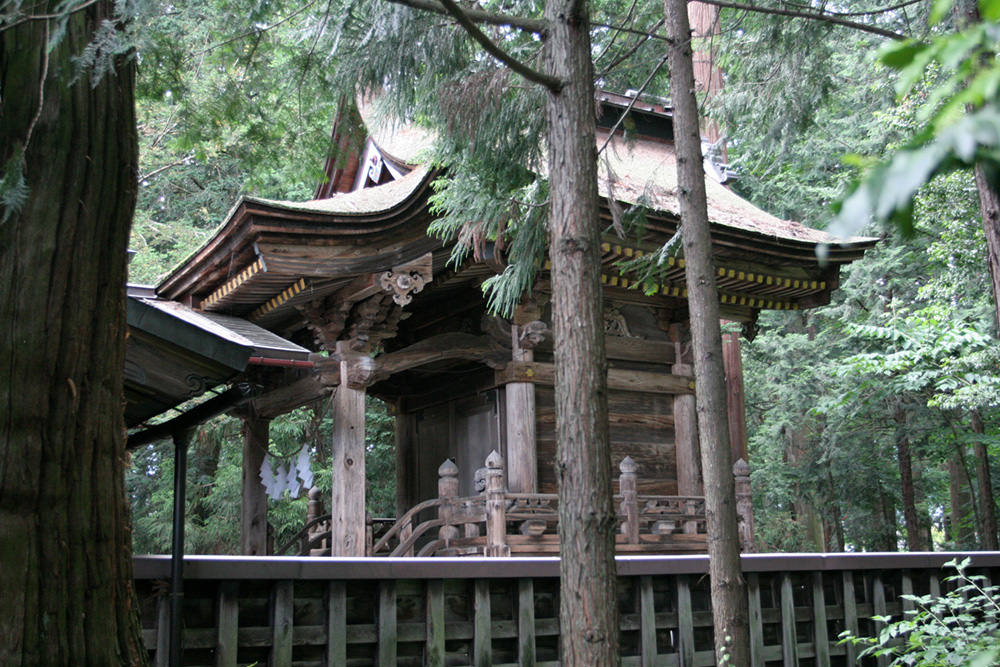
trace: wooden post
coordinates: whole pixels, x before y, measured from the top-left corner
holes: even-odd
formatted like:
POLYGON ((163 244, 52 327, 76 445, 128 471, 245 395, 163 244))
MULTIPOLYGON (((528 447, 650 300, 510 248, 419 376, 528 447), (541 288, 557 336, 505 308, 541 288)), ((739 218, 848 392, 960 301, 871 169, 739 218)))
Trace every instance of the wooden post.
MULTIPOLYGON (((740 333, 723 333, 723 359, 726 378, 726 395, 730 438, 733 462, 747 458, 746 435, 745 398, 741 352, 740 333)), ((723 319, 723 325, 732 323, 723 319)))
MULTIPOLYGON (((673 397, 673 407, 678 494, 682 496, 702 496, 701 476, 699 464, 700 450, 698 439, 696 399, 694 394, 678 394, 673 397)), ((691 375, 693 369, 688 364, 675 364, 671 371, 676 375, 691 375)))
POLYGON ((739 529, 742 551, 748 553, 754 552, 752 498, 748 463, 742 458, 732 465, 735 482, 735 491, 737 503, 737 513, 740 519, 739 529))
MULTIPOLYGON (((535 385, 530 382, 511 382, 505 386, 506 407, 508 484, 511 491, 517 493, 537 493, 537 460, 535 406, 535 385)), ((516 362, 533 362, 533 349, 543 338, 546 327, 542 322, 531 322, 523 326, 512 325, 512 360, 516 362)))
POLYGON ((622 532, 626 537, 629 544, 639 544, 639 529, 637 495, 637 464, 630 456, 626 456, 621 462, 619 467, 620 471, 619 485, 622 498, 621 511, 625 518, 622 528, 622 532))
POLYGON ((290 580, 275 581, 272 597, 271 623, 272 629, 270 664, 279 665, 290 665, 292 660, 293 646, 293 618, 294 596, 294 581, 290 580))
MULTIPOLYGON (((700 465, 700 451, 697 421, 696 398, 694 394, 678 394, 673 396, 674 435, 677 484, 677 495, 682 496, 701 496, 703 492, 702 487, 700 465)), ((675 347, 675 362, 671 368, 671 373, 675 375, 693 377, 693 367, 690 363, 690 335, 686 327, 676 324, 670 327, 669 332, 675 347)), ((682 530, 687 534, 696 534, 699 528, 696 521, 685 521, 682 530)), ((693 509, 688 502, 687 507, 689 512, 693 509)))
POLYGON ((510 550, 506 542, 506 529, 503 457, 495 450, 487 457, 486 464, 487 468, 486 483, 487 502, 486 535, 487 539, 486 556, 497 557, 505 557, 510 555, 510 550))
POLYGON ((459 484, 458 476, 459 470, 456 464, 450 459, 446 459, 438 469, 439 479, 438 492, 441 503, 438 508, 438 518, 444 522, 439 529, 439 539, 444 540, 446 549, 452 540, 458 537, 459 532, 456 526, 452 524, 454 511, 454 500, 457 496, 459 484))
POLYGON ((267 496, 259 475, 267 451, 269 439, 269 419, 245 417, 243 423, 242 493, 241 516, 241 550, 243 555, 254 556, 267 556, 267 496))
MULTIPOLYGON (((323 515, 324 511, 322 500, 322 492, 318 487, 314 486, 308 491, 308 501, 306 521, 308 523, 323 515)), ((323 521, 309 529, 306 539, 309 543, 317 535, 324 532, 323 521)), ((324 543, 310 548, 310 555, 315 555, 325 552, 325 539, 324 543)))
POLYGON ((340 369, 341 380, 333 398, 333 409, 334 431, 332 455, 331 556, 364 556, 366 539, 365 485, 365 388, 357 384, 351 376, 356 367, 373 366, 370 357, 349 351, 344 341, 337 343, 337 353, 341 356, 340 369))
MULTIPOLYGON (((700 450, 698 438, 696 399, 694 394, 676 394, 673 399, 673 409, 678 496, 702 496, 700 464, 700 450)), ((671 368, 671 373, 675 375, 693 377, 693 367, 690 363, 690 334, 679 325, 672 325, 669 332, 675 346, 675 362, 671 368)), ((694 532, 687 527, 684 532, 694 532)))
POLYGON ((399 518, 420 500, 418 496, 418 481, 419 475, 414 430, 415 420, 413 415, 402 412, 402 401, 397 401, 395 405, 394 431, 396 451, 395 459, 396 467, 396 517, 399 518))

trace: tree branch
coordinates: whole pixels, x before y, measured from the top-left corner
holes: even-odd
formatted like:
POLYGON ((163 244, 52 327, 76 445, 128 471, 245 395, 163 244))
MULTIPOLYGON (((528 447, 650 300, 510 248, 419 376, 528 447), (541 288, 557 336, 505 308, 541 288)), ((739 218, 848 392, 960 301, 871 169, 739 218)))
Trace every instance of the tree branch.
MULTIPOLYGON (((4 32, 21 24, 26 22, 43 20, 60 19, 87 8, 100 0, 87 0, 77 6, 68 8, 65 10, 57 13, 39 14, 31 14, 23 15, 8 23, 0 25, 0 32, 4 32)), ((15 14, 4 16, 4 20, 10 20, 15 14)))
POLYGON ((145 174, 140 175, 137 182, 142 183, 169 169, 186 164, 193 156, 189 155, 179 160, 160 166, 145 174))
POLYGON ((866 24, 837 17, 825 12, 814 12, 768 7, 752 4, 746 4, 724 0, 698 0, 705 3, 723 8, 735 9, 766 14, 771 14, 822 21, 828 23, 842 26, 896 40, 904 40, 906 36, 893 31, 866 24))
MULTIPOLYGON (((547 25, 544 20, 527 18, 494 13, 472 8, 464 9, 460 8, 461 12, 473 22, 515 28, 543 36, 547 33, 547 25)), ((413 8, 445 15, 454 15, 436 0, 389 0, 387 1, 413 8)))
POLYGON ((601 147, 598 152, 599 155, 605 150, 612 139, 615 133, 629 112, 662 67, 668 60, 668 56, 664 55, 656 65, 640 88, 610 130, 607 138, 601 147))
MULTIPOLYGON (((841 12, 826 10, 827 15, 844 17, 853 16, 872 16, 892 12, 923 1, 924 0, 906 0, 895 5, 874 10, 847 12, 841 12)), ((807 6, 791 2, 785 3, 794 6, 802 7, 802 9, 807 10, 807 6)))
POLYGON ((604 28, 659 40, 665 42, 667 41, 666 37, 655 33, 633 28, 603 23, 591 22, 591 28, 604 28))
POLYGON ((536 70, 524 64, 509 54, 497 45, 477 27, 473 21, 454 0, 440 0, 441 4, 447 11, 473 39, 479 43, 488 53, 515 72, 530 81, 541 84, 553 92, 559 92, 563 86, 563 81, 556 77, 536 70))
MULTIPOLYGON (((595 78, 599 79, 603 78, 622 62, 633 55, 638 49, 655 35, 649 35, 637 41, 634 45, 630 47, 610 64, 602 70, 600 74, 595 78)), ((660 19, 651 29, 655 31, 664 24, 664 19, 660 19)), ((597 63, 597 59, 595 59, 595 64, 597 63)))
MULTIPOLYGON (((514 28, 533 33, 543 37, 547 34, 548 26, 544 20, 494 13, 472 8, 461 8, 462 12, 471 20, 476 23, 514 28)), ((443 15, 451 15, 438 0, 386 0, 390 2, 443 15)), ((604 28, 665 41, 663 36, 637 29, 619 26, 606 23, 591 22, 591 28, 604 28)))

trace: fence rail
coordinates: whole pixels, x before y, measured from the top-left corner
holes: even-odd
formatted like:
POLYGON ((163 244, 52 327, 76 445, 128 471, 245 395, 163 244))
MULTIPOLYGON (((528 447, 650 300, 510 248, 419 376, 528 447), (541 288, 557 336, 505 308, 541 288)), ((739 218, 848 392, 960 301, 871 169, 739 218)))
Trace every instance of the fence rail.
MULTIPOLYGON (((356 666, 437 665, 558 665, 558 558, 392 558, 228 557, 198 556, 185 558, 184 665, 356 666)), ((743 567, 749 590, 753 665, 854 665, 854 649, 836 643, 843 628, 871 635, 879 629, 872 615, 900 616, 910 603, 901 598, 902 593, 938 593, 944 588, 942 565, 952 558, 970 556, 972 569, 996 580, 1000 575, 1000 552, 968 553, 743 555, 743 567)), ((707 556, 618 556, 622 664, 642 667, 714 665, 707 556)), ((165 664, 168 601, 161 581, 169 576, 169 556, 135 557, 135 574, 142 608, 145 640, 154 664, 165 664)))

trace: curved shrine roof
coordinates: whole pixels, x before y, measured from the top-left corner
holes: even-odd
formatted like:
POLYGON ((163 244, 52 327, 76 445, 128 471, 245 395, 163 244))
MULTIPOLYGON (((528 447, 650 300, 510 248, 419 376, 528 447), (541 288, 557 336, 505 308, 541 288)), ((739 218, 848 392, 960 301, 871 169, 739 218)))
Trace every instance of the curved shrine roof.
MULTIPOLYGON (((235 313, 267 325, 268 318, 341 290, 350 281, 388 271, 429 254, 434 277, 444 270, 448 251, 439 240, 425 236, 432 217, 429 208, 430 183, 439 173, 428 166, 415 164, 433 143, 433 134, 412 126, 387 127, 376 123, 365 109, 372 144, 383 157, 414 168, 394 181, 320 199, 298 202, 241 196, 212 237, 164 279, 156 289, 160 297, 187 301, 206 310, 235 313)), ((842 242, 822 231, 769 215, 708 176, 706 185, 715 256, 723 302, 744 309, 809 307, 825 302, 836 281, 838 266, 859 258, 877 239, 855 237, 842 242), (822 266, 815 254, 819 244, 829 244, 827 264, 822 266)), ((628 141, 616 134, 600 159, 599 176, 605 219, 611 219, 607 199, 647 207, 650 221, 645 244, 607 237, 604 245, 605 283, 612 287, 628 287, 631 283, 614 268, 616 260, 644 254, 671 237, 679 225, 675 155, 672 144, 651 138, 628 141)), ((671 260, 673 271, 664 276, 661 294, 684 299, 683 259, 671 260)), ((493 271, 485 265, 465 272, 479 280, 493 271)), ((597 140, 603 145, 607 132, 597 140)))

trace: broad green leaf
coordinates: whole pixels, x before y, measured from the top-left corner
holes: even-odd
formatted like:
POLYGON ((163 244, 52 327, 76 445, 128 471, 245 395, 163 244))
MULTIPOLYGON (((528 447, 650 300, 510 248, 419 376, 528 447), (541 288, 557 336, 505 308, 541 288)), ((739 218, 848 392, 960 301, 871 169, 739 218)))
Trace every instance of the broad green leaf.
POLYGON ((953 0, 935 0, 930 13, 928 20, 929 25, 937 25, 944 17, 948 15, 953 4, 953 0))
POLYGON ((1000 0, 979 0, 979 10, 982 19, 988 21, 996 21, 1000 20, 1000 0))
POLYGON ((928 44, 912 39, 908 39, 898 42, 890 42, 879 49, 878 58, 883 64, 894 69, 901 69, 911 63, 916 55, 928 47, 928 44))

